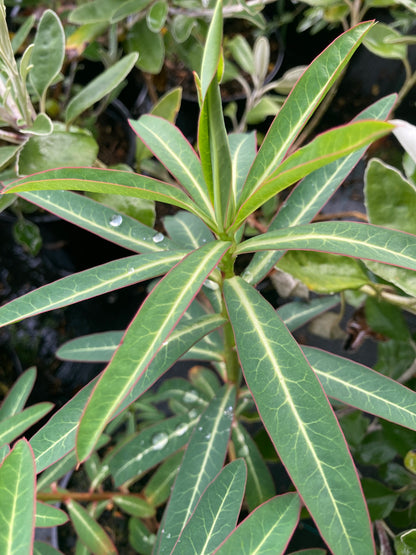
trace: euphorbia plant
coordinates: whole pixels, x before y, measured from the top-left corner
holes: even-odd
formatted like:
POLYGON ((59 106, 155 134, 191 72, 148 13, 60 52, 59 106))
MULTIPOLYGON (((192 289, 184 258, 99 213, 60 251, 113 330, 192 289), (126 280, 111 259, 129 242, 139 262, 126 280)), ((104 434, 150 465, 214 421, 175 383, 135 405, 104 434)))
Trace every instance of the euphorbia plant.
MULTIPOLYGON (((299 346, 274 308, 263 298, 256 287, 287 249, 326 251, 416 269, 416 236, 353 221, 309 224, 362 155, 368 144, 391 131, 394 125, 384 122, 395 101, 394 95, 378 101, 348 125, 325 132, 300 150, 288 155, 293 142, 373 24, 365 22, 343 34, 307 68, 274 121, 258 152, 253 134, 226 135, 220 98, 222 14, 219 2, 209 30, 200 75, 196 77, 200 102, 197 152, 175 126, 164 120, 147 114, 130 125, 171 174, 176 184, 130 173, 90 168, 53 170, 23 178, 5 189, 123 246, 139 253, 68 277, 12 301, 0 309, 0 321, 3 325, 143 280, 165 275, 152 289, 127 329, 78 339, 62 348, 60 357, 109 361, 103 373, 62 408, 30 441, 20 440, 9 454, 5 445, 0 479, 14 486, 16 512, 0 496, 1 549, 9 548, 19 539, 16 531, 24 516, 33 527, 34 510, 19 486, 23 482, 34 500, 33 475, 42 472, 38 500, 64 500, 79 536, 94 554, 116 550, 92 525, 95 508, 85 512, 71 491, 47 490, 62 468, 84 462, 88 472, 93 474, 92 491, 111 476, 115 489, 106 496, 132 516, 131 533, 144 540, 136 550, 157 553, 283 553, 298 522, 301 503, 308 510, 330 550, 337 555, 374 553, 373 535, 357 472, 328 397, 415 430, 416 426, 416 396, 410 390, 370 369, 319 350, 299 346), (95 191, 148 198, 176 206, 180 211, 164 221, 168 237, 69 190, 95 191), (260 419, 297 492, 277 496, 266 465, 243 423, 249 419, 260 419), (244 240, 244 226, 248 218, 269 199, 303 178, 264 234, 244 240), (190 382, 167 379, 153 396, 145 393, 180 357, 211 362, 211 368, 197 367, 190 373, 190 382), (131 492, 131 486, 158 464, 163 463, 140 492, 150 510, 167 503, 161 523, 148 530, 139 518, 149 516, 131 492), (174 415, 163 420, 148 407, 166 399, 174 415), (96 450, 108 440, 108 434, 116 434, 116 446, 99 459, 96 450), (136 432, 135 416, 142 411, 148 424, 136 432), (255 253, 247 267, 242 269, 239 254, 255 253), (236 528, 243 500, 249 516, 236 528), (157 535, 152 549, 150 531, 157 535)), ((284 319, 301 321, 328 307, 326 300, 309 306, 286 308, 284 319)))

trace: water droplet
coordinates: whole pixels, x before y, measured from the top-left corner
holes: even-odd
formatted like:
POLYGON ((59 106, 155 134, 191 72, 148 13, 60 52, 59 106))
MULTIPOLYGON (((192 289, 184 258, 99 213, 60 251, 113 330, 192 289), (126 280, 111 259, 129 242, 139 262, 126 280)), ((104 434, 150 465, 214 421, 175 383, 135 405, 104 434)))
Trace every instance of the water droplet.
POLYGON ((164 235, 160 232, 155 235, 154 235, 152 239, 154 243, 159 243, 163 241, 164 239, 164 235))
POLYGON ((244 457, 248 456, 249 452, 249 449, 247 445, 242 445, 238 451, 238 456, 240 457, 244 457))
POLYGON ((198 431, 202 431, 203 430, 202 426, 199 426, 198 429, 198 431))
POLYGON ((214 282, 208 279, 204 281, 204 286, 211 290, 216 290, 220 287, 219 286, 216 282, 214 282))
POLYGON ((207 239, 203 238, 202 237, 201 243, 204 244, 207 242, 207 239))
POLYGON ((233 408, 232 406, 228 406, 224 411, 224 415, 230 417, 232 420, 233 416, 233 408))
POLYGON ((121 215, 119 214, 114 214, 111 218, 109 224, 113 227, 119 227, 122 223, 123 219, 121 215))
POLYGON ((152 439, 152 445, 154 450, 160 450, 164 448, 168 442, 168 436, 165 432, 162 432, 155 434, 152 439))
POLYGON ((252 275, 250 272, 245 272, 243 276, 244 280, 248 282, 250 282, 251 281, 253 276, 252 275))
POLYGON ((166 536, 167 539, 170 539, 171 537, 171 533, 168 533, 166 536))
POLYGON ((168 341, 167 340, 163 342, 162 341, 162 346, 167 346, 168 345, 168 341))
POLYGON ((175 430, 176 435, 180 437, 181 436, 185 434, 188 429, 188 425, 186 423, 182 423, 178 425, 175 430))
POLYGON ((198 400, 198 395, 196 391, 192 390, 186 392, 183 397, 183 402, 188 404, 193 403, 198 400))
POLYGON ((191 409, 189 412, 189 417, 192 419, 196 418, 198 414, 197 410, 195 409, 191 409))
POLYGON ((211 438, 211 434, 209 432, 205 437, 205 439, 209 440, 211 438))
POLYGON ((132 267, 131 266, 128 270, 129 275, 130 274, 133 274, 135 271, 136 270, 132 267))

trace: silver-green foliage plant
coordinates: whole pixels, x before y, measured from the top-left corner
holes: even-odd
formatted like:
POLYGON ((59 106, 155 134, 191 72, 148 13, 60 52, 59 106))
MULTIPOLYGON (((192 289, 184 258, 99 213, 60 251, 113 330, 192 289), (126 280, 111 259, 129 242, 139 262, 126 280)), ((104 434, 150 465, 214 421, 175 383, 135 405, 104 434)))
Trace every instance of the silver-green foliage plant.
POLYGON ((373 24, 362 23, 339 37, 307 68, 276 117, 257 153, 254 134, 226 134, 220 98, 222 15, 220 2, 212 19, 198 82, 200 106, 197 151, 173 124, 150 114, 130 123, 137 134, 173 176, 175 183, 126 172, 91 168, 50 170, 9 183, 3 193, 14 193, 136 253, 65 278, 8 303, 0 309, 1 326, 128 285, 163 276, 151 290, 126 330, 84 337, 61 348, 61 358, 108 361, 105 370, 62 408, 30 440, 20 439, 10 451, 7 445, 21 434, 21 430, 3 442, 0 482, 8 485, 8 498, 0 496, 0 552, 30 553, 31 535, 21 536, 21 526, 33 527, 37 513, 46 507, 35 508, 35 479, 38 475, 38 500, 63 500, 78 535, 92 553, 113 553, 116 549, 96 520, 104 508, 103 501, 85 510, 71 491, 50 490, 51 483, 78 463, 83 463, 90 478, 92 492, 110 478, 115 488, 106 497, 132 517, 129 527, 133 545, 140 554, 283 553, 299 521, 300 508, 303 504, 315 522, 330 551, 338 555, 375 553, 371 524, 356 469, 329 398, 406 427, 416 430, 416 395, 409 389, 366 367, 317 349, 299 346, 287 328, 328 308, 328 299, 299 308, 299 304, 287 307, 281 318, 255 287, 288 249, 330 252, 416 270, 416 236, 374 225, 349 222, 309 223, 360 159, 369 144, 395 128, 385 121, 396 99, 391 95, 371 106, 349 124, 321 134, 304 147, 288 155, 292 144, 373 24), (151 199, 178 207, 177 215, 165 219, 167 236, 74 192, 74 190, 108 193, 151 199), (295 488, 289 493, 277 496, 267 466, 243 422, 259 418, 295 488), (272 222, 267 232, 245 240, 243 230, 248 218, 269 199, 302 179, 272 222), (197 367, 187 380, 166 380, 155 393, 148 391, 180 357, 199 361, 212 368, 197 367), (160 506, 166 506, 161 521, 153 530, 144 525, 160 506), (138 496, 131 490, 138 480, 160 464, 138 496), (173 415, 163 419, 153 404, 167 400, 173 415), (112 436, 121 438, 101 459, 97 452, 112 436), (255 253, 248 265, 242 269, 240 254, 255 253), (146 424, 136 431, 136 414, 142 414, 146 424), (248 516, 237 526, 243 502, 248 516))

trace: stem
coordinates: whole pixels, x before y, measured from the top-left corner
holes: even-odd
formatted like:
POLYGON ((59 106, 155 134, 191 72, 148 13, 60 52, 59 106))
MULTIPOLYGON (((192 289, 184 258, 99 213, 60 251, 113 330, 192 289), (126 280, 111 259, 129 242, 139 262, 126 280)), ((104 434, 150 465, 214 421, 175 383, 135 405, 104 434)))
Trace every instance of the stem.
MULTIPOLYGON (((404 98, 407 94, 413 87, 416 83, 416 71, 408 77, 406 78, 405 82, 402 87, 398 94, 396 102, 394 109, 397 110, 397 108, 403 100, 404 98)), ((407 76, 409 73, 408 60, 406 60, 407 64, 406 64, 404 60, 403 62, 405 66, 407 76)))
POLYGON ((224 327, 224 345, 225 343, 224 354, 228 382, 233 383, 238 385, 241 378, 241 374, 240 367, 237 355, 235 348, 235 343, 233 331, 231 324, 228 322, 224 327))
MULTIPOLYGON (((63 491, 43 492, 37 493, 37 499, 41 501, 65 501, 70 499, 82 502, 94 502, 106 500, 111 500, 117 496, 123 495, 120 491, 112 492, 74 492, 65 490, 63 491)), ((140 495, 134 494, 129 494, 130 497, 143 499, 140 495)))

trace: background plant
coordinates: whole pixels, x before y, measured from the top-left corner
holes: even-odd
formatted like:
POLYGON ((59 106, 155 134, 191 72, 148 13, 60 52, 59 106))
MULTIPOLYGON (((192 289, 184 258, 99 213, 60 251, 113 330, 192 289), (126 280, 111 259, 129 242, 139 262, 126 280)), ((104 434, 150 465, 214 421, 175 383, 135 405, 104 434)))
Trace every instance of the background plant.
MULTIPOLYGON (((3 192, 13 193, 138 253, 68 277, 15 300, 0 309, 0 322, 4 325, 120 287, 165 275, 152 289, 126 331, 83 338, 63 348, 59 356, 109 361, 105 371, 58 411, 29 442, 22 438, 10 451, 8 443, 21 434, 21 430, 2 447, 1 483, 9 485, 10 497, 0 497, 3 551, 20 543, 29 552, 35 515, 34 475, 40 473, 37 495, 40 501, 62 500, 85 548, 95 553, 116 551, 96 519, 109 499, 130 516, 131 544, 141 553, 232 553, 236 544, 250 554, 261 544, 283 553, 299 520, 300 498, 294 491, 275 496, 274 486, 259 450, 244 425, 249 421, 261 422, 277 454, 330 550, 337 554, 374 552, 373 534, 356 469, 328 398, 408 428, 415 430, 415 395, 410 389, 366 367, 313 348, 299 346, 289 331, 335 303, 327 297, 306 305, 294 303, 278 314, 255 288, 286 250, 314 250, 367 259, 416 270, 416 236, 374 225, 349 222, 308 223, 331 196, 371 142, 395 129, 393 124, 385 122, 396 98, 390 95, 371 106, 348 125, 328 131, 288 156, 291 145, 371 27, 367 22, 343 34, 309 66, 279 112, 258 152, 253 134, 226 134, 220 98, 222 10, 219 2, 209 32, 198 84, 201 113, 199 123, 197 153, 172 123, 148 114, 130 124, 179 184, 121 171, 91 168, 51 170, 10 183, 3 192), (167 236, 72 191, 76 190, 136 196, 172 204, 181 210, 164 222, 167 236), (303 178, 271 224, 267 232, 249 239, 244 238, 244 224, 261 205, 303 178), (74 492, 57 490, 52 483, 77 464, 83 461, 91 488, 85 500, 95 503, 82 509, 74 492), (193 369, 188 380, 167 380, 156 390, 148 390, 176 360, 183 356, 212 363, 212 367, 193 369), (241 267, 240 254, 256 252, 247 267, 241 267), (171 416, 167 419, 158 406, 168 398, 171 416), (166 504, 163 517, 149 522, 158 507, 166 504), (247 518, 236 528, 243 500, 247 518), (140 479, 161 463, 144 487, 140 479), (268 536, 258 524, 268 522, 268 536), (23 521, 30 533, 20 534, 23 521), (11 514, 12 500, 20 510, 11 514), (137 487, 141 494, 139 502, 133 488, 137 487), (104 448, 112 436, 111 450, 104 448)), ((19 384, 11 395, 14 408, 24 386, 19 384)), ((413 531, 397 538, 397 543, 413 541, 413 531)), ((7 415, 10 428, 22 407, 7 415)), ((415 484, 409 473, 410 493, 415 484)), ((262 439, 261 449, 271 444, 262 439)))

